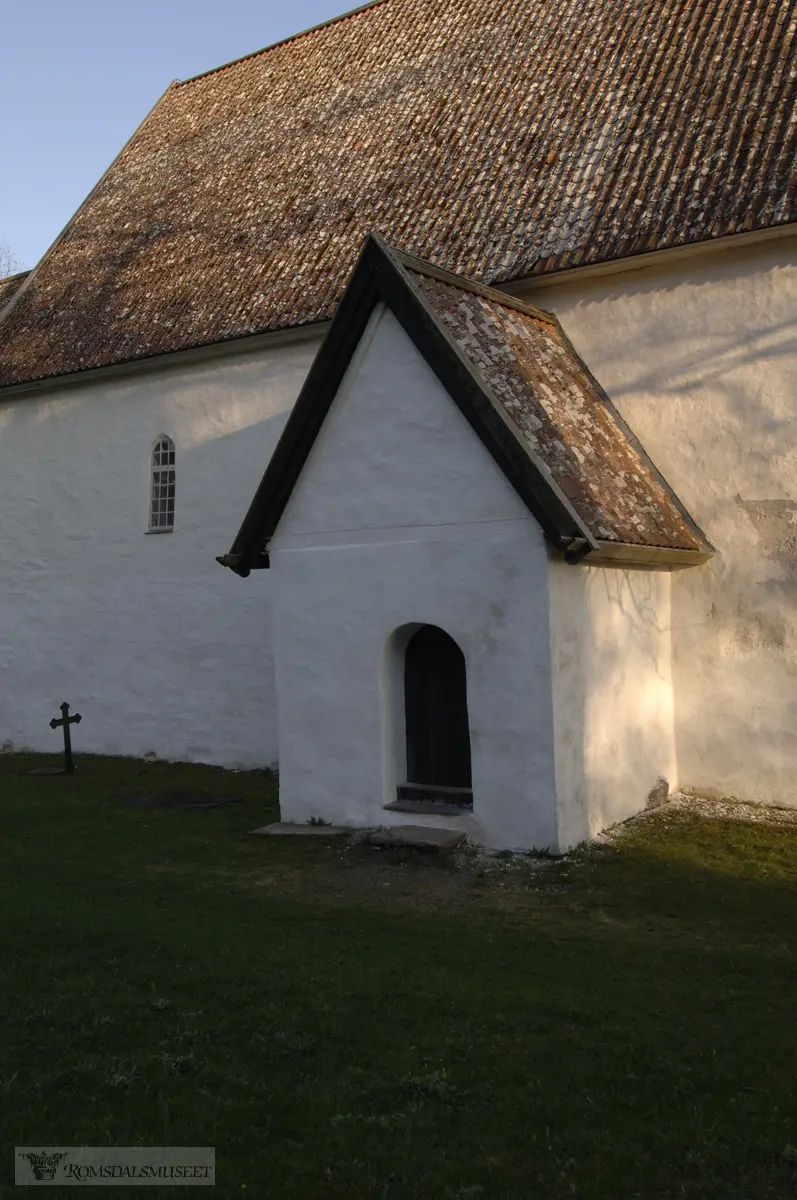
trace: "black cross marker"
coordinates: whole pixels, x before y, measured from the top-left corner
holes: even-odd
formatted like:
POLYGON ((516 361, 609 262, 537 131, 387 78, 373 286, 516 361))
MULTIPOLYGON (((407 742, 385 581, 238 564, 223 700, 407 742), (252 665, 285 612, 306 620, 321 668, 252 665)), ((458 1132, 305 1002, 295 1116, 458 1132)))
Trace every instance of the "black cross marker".
POLYGON ((52 730, 63 726, 64 736, 65 773, 74 773, 75 770, 72 753, 70 725, 80 723, 83 717, 79 714, 69 715, 69 704, 65 702, 60 706, 62 715, 60 719, 53 718, 49 723, 52 730))

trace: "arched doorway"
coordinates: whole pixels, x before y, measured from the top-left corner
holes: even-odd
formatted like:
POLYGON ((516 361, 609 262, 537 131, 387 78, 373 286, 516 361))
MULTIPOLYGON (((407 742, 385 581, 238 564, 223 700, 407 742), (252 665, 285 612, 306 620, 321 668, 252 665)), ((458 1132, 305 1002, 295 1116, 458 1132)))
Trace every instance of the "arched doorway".
POLYGON ((467 700, 466 662, 462 651, 453 639, 439 627, 426 625, 416 631, 407 645, 404 664, 404 687, 407 765, 407 782, 405 794, 423 795, 469 805, 472 801, 471 752, 467 700))

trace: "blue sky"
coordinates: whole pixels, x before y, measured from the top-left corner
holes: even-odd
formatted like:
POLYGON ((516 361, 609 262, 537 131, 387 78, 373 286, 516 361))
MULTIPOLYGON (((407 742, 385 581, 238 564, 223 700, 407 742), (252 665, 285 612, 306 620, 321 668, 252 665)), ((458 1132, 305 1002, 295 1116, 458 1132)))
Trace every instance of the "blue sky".
POLYGON ((33 267, 131 134, 172 80, 188 77, 268 45, 274 41, 357 6, 358 0, 292 0, 288 5, 271 0, 63 0, 6 0, 1 20, 3 47, 3 105, 0 120, 0 241, 5 241, 25 267, 33 267))

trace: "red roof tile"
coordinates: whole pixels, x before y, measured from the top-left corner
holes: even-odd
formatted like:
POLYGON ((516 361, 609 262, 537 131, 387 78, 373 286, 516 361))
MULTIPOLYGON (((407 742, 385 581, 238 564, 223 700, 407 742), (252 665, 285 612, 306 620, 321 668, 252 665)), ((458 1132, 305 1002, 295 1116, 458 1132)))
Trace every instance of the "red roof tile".
POLYGON ((422 273, 420 266, 410 271, 427 302, 519 432, 522 441, 562 491, 596 541, 700 551, 704 544, 672 493, 623 424, 607 397, 602 393, 556 321, 537 318, 508 298, 505 302, 422 273))
POLYGON ((550 543, 561 552, 640 565, 658 561, 695 565, 713 555, 713 549, 643 450, 565 336, 555 317, 489 288, 392 249, 373 236, 366 243, 330 329, 316 357, 229 554, 218 560, 240 574, 268 565, 269 545, 359 344, 379 303, 389 307, 543 530, 550 543))
POLYGON ((796 220, 795 169, 797 138, 797 0, 382 0, 354 14, 184 84, 171 87, 12 303, 0 325, 0 386, 328 318, 340 299, 364 236, 370 231, 454 271, 493 283, 796 220))

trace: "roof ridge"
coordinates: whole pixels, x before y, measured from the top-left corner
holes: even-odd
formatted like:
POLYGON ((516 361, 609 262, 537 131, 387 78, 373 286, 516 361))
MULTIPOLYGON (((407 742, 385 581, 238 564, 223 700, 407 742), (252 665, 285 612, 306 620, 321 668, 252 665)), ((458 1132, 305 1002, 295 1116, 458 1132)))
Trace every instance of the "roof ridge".
POLYGON ((474 293, 489 301, 555 327, 560 324, 553 313, 465 275, 451 271, 399 249, 375 234, 371 234, 372 238, 379 243, 382 248, 399 260, 402 266, 419 274, 424 274, 450 286, 474 293))
POLYGON ((175 80, 172 86, 183 87, 233 67, 315 33, 329 26, 335 25, 375 7, 386 4, 389 0, 366 0, 366 3, 280 39, 259 49, 182 80, 175 80))

